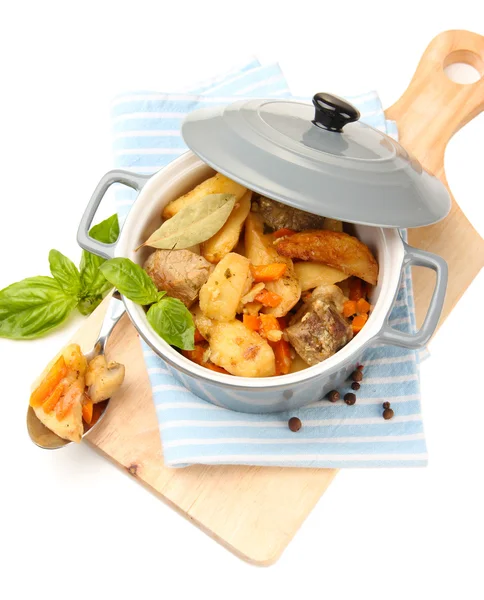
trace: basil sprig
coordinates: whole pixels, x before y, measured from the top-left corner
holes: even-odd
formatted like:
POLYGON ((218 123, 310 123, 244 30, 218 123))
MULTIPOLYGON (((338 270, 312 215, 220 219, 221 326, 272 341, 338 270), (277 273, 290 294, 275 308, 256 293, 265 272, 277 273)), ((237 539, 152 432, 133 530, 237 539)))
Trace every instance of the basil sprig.
POLYGON ((157 302, 159 292, 151 279, 143 269, 129 259, 123 258, 115 258, 105 262, 101 267, 101 272, 108 282, 109 282, 123 295, 137 304, 142 305, 150 305, 157 302))
POLYGON ((60 252, 54 249, 49 252, 49 262, 51 274, 66 294, 76 296, 79 294, 81 286, 80 274, 79 271, 72 261, 60 252))
MULTIPOLYGON (((112 289, 112 285, 107 281, 100 270, 100 266, 105 262, 105 259, 83 250, 80 265, 80 276, 81 284, 80 299, 78 308, 82 315, 88 315, 97 307, 108 292, 112 289)), ((95 240, 106 243, 114 243, 117 239, 119 235, 119 223, 117 215, 115 214, 90 229, 89 234, 95 240)))
POLYGON ((62 323, 75 307, 77 303, 77 298, 64 291, 56 279, 44 276, 40 276, 25 279, 9 286, 0 292, 0 337, 15 339, 30 339, 39 337, 62 323))
MULTIPOLYGON (((99 270, 105 260, 84 250, 79 270, 72 261, 57 250, 51 250, 49 254, 49 263, 52 277, 42 276, 28 278, 0 290, 0 337, 12 339, 30 339, 40 337, 61 324, 77 306, 79 311, 85 315, 90 314, 113 287, 99 270)), ((114 243, 119 235, 119 222, 116 214, 92 228, 90 232, 91 237, 105 243, 114 243)))
POLYGON ((158 291, 152 280, 142 268, 127 258, 115 258, 105 262, 101 267, 101 271, 107 280, 125 296, 132 301, 143 306, 148 306, 147 319, 155 331, 169 344, 184 350, 194 350, 194 336, 195 328, 192 315, 187 308, 180 300, 166 296, 165 292, 158 291))

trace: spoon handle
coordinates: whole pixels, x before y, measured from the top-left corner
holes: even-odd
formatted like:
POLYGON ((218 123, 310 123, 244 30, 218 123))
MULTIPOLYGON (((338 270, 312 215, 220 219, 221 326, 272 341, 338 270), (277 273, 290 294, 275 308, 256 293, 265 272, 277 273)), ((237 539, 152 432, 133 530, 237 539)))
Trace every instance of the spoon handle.
POLYGON ((125 306, 119 295, 115 292, 110 301, 107 309, 95 347, 96 353, 104 353, 106 343, 113 329, 125 312, 125 306))

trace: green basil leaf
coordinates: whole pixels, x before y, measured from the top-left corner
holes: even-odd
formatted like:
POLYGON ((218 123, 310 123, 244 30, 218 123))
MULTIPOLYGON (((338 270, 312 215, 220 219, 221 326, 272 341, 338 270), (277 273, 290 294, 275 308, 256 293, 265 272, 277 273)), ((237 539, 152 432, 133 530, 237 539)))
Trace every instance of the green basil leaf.
POLYGON ((0 337, 15 339, 29 339, 39 337, 63 322, 77 304, 77 297, 66 293, 54 278, 42 276, 25 279, 9 286, 0 291, 0 337))
POLYGON ((184 350, 194 350, 194 337, 195 327, 191 313, 187 308, 180 300, 168 297, 165 297, 150 307, 147 313, 147 319, 155 331, 169 344, 184 350))
MULTIPOLYGON (((83 314, 88 315, 99 305, 102 300, 113 287, 105 278, 99 269, 106 260, 84 250, 82 256, 80 266, 81 290, 80 295, 81 299, 78 306, 78 310, 83 314)), ((119 235, 119 223, 117 214, 111 215, 111 217, 92 227, 89 233, 92 238, 105 243, 114 243, 117 239, 119 235)))
POLYGON ((81 298, 78 307, 81 314, 88 315, 96 308, 111 289, 112 285, 106 279, 100 270, 101 265, 105 262, 105 259, 84 251, 85 255, 81 261, 81 290, 80 294, 81 298))
POLYGON ((81 285, 80 278, 80 274, 77 268, 72 261, 60 252, 54 249, 49 252, 49 258, 50 270, 54 278, 59 284, 62 289, 69 295, 77 296, 79 294, 81 285))
POLYGON ((146 272, 139 266, 127 258, 116 258, 106 261, 100 268, 100 269, 105 278, 123 295, 135 303, 142 305, 149 305, 158 301, 158 291, 155 285, 146 272))
POLYGON ((108 243, 114 243, 118 239, 120 231, 118 217, 116 213, 111 216, 98 224, 93 226, 89 231, 89 235, 96 240, 101 242, 108 243))
POLYGON ((185 249, 207 240, 220 230, 228 218, 235 204, 235 194, 212 194, 206 196, 199 201, 182 209, 175 215, 163 223, 149 238, 143 245, 149 246, 160 249, 185 249))

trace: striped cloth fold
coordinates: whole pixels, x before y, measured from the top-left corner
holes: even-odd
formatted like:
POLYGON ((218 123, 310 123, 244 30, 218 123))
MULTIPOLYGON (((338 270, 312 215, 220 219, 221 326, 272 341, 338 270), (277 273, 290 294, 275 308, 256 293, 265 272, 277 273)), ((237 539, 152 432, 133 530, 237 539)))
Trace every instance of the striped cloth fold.
MULTIPOLYGON (((153 398, 159 423, 165 464, 174 467, 183 467, 195 463, 314 467, 426 466, 427 452, 420 406, 419 357, 417 352, 391 346, 371 348, 364 354, 364 378, 355 406, 348 406, 341 400, 334 404, 320 401, 291 413, 263 414, 235 413, 204 401, 186 389, 171 368, 142 342, 144 357, 153 392, 153 398), (287 420, 297 415, 304 424, 297 435, 288 429, 287 420), (382 404, 391 401, 396 416, 388 422, 382 418, 382 404)), ((143 173, 154 173, 184 152, 186 148, 180 135, 180 124, 187 113, 204 106, 226 104, 236 97, 292 97, 286 81, 278 64, 262 65, 254 58, 236 69, 179 93, 161 93, 150 91, 132 92, 115 97, 112 107, 115 165, 119 167, 143 173)), ((411 276, 409 268, 404 274, 390 320, 392 326, 402 331, 413 332, 416 328, 411 276)), ((349 99, 359 108, 363 121, 397 138, 396 124, 385 119, 383 108, 375 91, 349 99)), ((134 192, 126 187, 116 192, 117 211, 122 221, 136 197, 134 192)), ((352 390, 348 387, 340 389, 342 394, 352 390)))

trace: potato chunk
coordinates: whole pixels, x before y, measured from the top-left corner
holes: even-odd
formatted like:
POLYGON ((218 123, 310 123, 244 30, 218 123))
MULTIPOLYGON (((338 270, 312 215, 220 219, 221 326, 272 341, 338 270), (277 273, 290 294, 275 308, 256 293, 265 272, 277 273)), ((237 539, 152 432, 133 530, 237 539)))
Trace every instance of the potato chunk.
POLYGON ((261 217, 257 213, 250 212, 246 220, 245 229, 245 243, 246 255, 253 265, 264 265, 283 262, 287 264, 287 268, 284 274, 280 279, 266 283, 266 289, 279 295, 282 299, 281 303, 276 307, 265 307, 262 312, 273 315, 277 317, 285 316, 288 312, 299 300, 301 293, 299 282, 295 272, 292 260, 279 256, 273 243, 274 239, 272 235, 265 235, 263 232, 263 225, 261 217))
POLYGON ((301 291, 309 290, 321 285, 330 285, 348 278, 344 272, 319 262, 299 262, 294 265, 295 272, 299 280, 301 291))
POLYGON ((201 249, 203 257, 211 263, 217 263, 226 255, 234 249, 239 240, 240 234, 246 218, 250 210, 251 204, 252 191, 247 190, 240 200, 236 203, 228 219, 220 230, 213 236, 202 244, 201 249))
POLYGON ((209 342, 211 362, 223 368, 233 375, 245 377, 268 377, 276 374, 275 359, 274 353, 268 342, 257 333, 248 329, 241 321, 235 320, 228 322, 221 322, 210 320, 198 310, 193 311, 196 326, 209 342))
POLYGON ((378 265, 373 255, 368 247, 355 237, 344 233, 325 230, 303 231, 282 239, 277 245, 277 252, 282 256, 309 261, 318 261, 340 270, 349 275, 357 276, 372 285, 376 285, 378 277, 378 265))
POLYGON ((88 394, 94 404, 110 398, 114 393, 120 387, 124 380, 125 372, 125 366, 113 361, 107 363, 105 355, 101 354, 90 361, 86 375, 86 385, 89 386, 88 394))
POLYGON ((82 377, 85 375, 87 367, 87 362, 85 357, 81 351, 80 345, 76 344, 69 344, 62 350, 62 354, 64 358, 66 365, 67 369, 75 373, 76 377, 82 377))
POLYGON ((206 282, 200 290, 199 297, 200 307, 205 316, 214 320, 227 322, 234 319, 240 300, 245 289, 249 273, 249 259, 235 253, 229 253, 220 261, 206 282))
POLYGON ((246 188, 217 172, 216 175, 206 180, 197 186, 192 190, 186 194, 171 202, 165 207, 161 215, 165 219, 171 218, 182 209, 200 200, 207 195, 224 193, 227 194, 233 194, 236 198, 236 202, 241 199, 246 192, 246 188))

